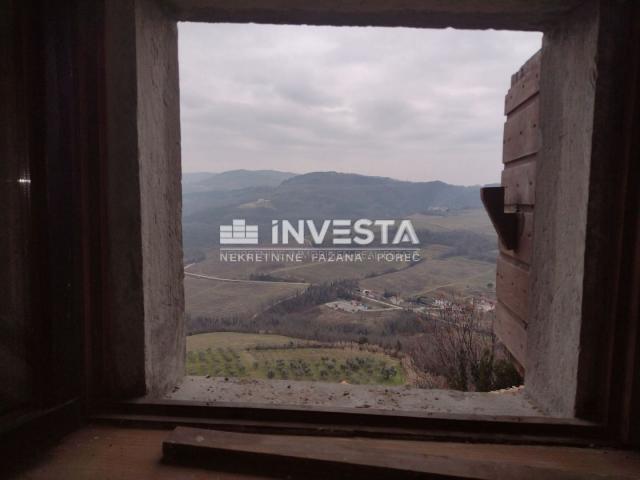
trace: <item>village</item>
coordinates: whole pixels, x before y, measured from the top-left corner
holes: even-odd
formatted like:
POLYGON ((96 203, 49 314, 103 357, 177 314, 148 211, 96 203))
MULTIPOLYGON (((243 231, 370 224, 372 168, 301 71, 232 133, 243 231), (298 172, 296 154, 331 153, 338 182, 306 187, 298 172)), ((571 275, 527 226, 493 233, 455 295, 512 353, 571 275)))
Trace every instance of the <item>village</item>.
POLYGON ((363 312, 377 312, 392 309, 402 309, 419 313, 433 313, 444 310, 460 311, 468 304, 472 305, 474 309, 484 313, 494 311, 496 301, 486 297, 475 297, 462 302, 459 300, 455 301, 447 299, 441 296, 427 297, 420 297, 416 300, 412 299, 404 299, 397 295, 386 292, 382 294, 366 288, 357 288, 356 293, 358 299, 345 300, 343 299, 327 303, 325 306, 334 309, 350 313, 363 312))

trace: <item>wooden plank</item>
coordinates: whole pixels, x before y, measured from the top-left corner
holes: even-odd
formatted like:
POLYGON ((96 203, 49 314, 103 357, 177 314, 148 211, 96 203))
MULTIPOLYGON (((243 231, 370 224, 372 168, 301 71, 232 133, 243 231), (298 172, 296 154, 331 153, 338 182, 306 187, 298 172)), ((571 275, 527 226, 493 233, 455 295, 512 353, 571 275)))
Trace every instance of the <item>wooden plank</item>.
MULTIPOLYGON (((408 442, 389 440, 375 440, 356 438, 330 438, 224 432, 205 429, 178 427, 168 436, 163 445, 164 463, 206 467, 213 469, 248 474, 257 474, 281 478, 412 478, 471 478, 476 479, 517 478, 523 480, 544 479, 602 478, 602 472, 595 473, 582 464, 579 473, 566 467, 560 468, 557 461, 539 461, 539 454, 530 453, 519 458, 505 459, 504 455, 493 456, 487 450, 483 453, 474 445, 440 447, 435 442, 408 442)), ((640 461, 640 456, 631 456, 629 462, 640 461)), ((605 471, 605 478, 611 478, 610 471, 605 471)), ((616 476, 621 473, 618 466, 616 476)))
POLYGON ((542 50, 540 49, 521 66, 520 69, 511 76, 511 81, 510 85, 513 86, 519 81, 526 75, 532 71, 539 71, 541 63, 542 50))
POLYGON ((519 107, 527 101, 539 93, 540 83, 540 76, 539 72, 531 72, 521 80, 518 84, 511 88, 505 98, 505 115, 511 114, 519 107))
POLYGON ((500 252, 525 264, 530 265, 532 256, 533 246, 533 226, 534 216, 533 212, 524 212, 518 214, 518 233, 517 246, 515 250, 510 250, 500 241, 500 252))
POLYGON ((521 105, 539 92, 540 84, 540 64, 541 56, 539 52, 531 58, 512 78, 512 85, 505 98, 505 108, 504 112, 507 116, 521 105))
POLYGON ((526 340, 527 336, 524 322, 507 309, 500 301, 496 304, 494 330, 497 336, 521 365, 525 367, 526 353, 526 340))
POLYGON ((501 185, 505 187, 505 206, 526 205, 534 205, 535 201, 535 184, 536 162, 536 155, 522 163, 510 164, 506 164, 502 174, 501 185))
POLYGON ((529 273, 525 268, 516 265, 507 259, 504 255, 499 255, 497 263, 496 286, 496 291, 497 299, 505 305, 525 322, 528 317, 528 293, 529 273))
POLYGON ((503 152, 503 162, 506 163, 531 155, 539 151, 541 144, 541 139, 539 125, 539 97, 535 97, 530 103, 510 116, 507 120, 504 127, 503 152))

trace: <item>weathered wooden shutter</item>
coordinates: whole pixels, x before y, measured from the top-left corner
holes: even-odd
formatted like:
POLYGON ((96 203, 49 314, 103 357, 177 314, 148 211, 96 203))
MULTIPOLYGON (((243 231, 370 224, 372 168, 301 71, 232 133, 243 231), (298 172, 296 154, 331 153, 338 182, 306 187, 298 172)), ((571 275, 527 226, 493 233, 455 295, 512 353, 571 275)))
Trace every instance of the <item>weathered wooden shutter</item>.
POLYGON ((507 248, 501 241, 497 266, 496 293, 497 298, 495 330, 498 336, 519 363, 524 367, 526 355, 526 333, 527 329, 529 272, 532 254, 535 193, 535 176, 537 156, 541 146, 541 140, 539 122, 540 51, 522 66, 520 70, 512 76, 510 88, 505 99, 505 114, 507 118, 504 129, 503 154, 504 167, 501 184, 504 188, 504 211, 508 213, 517 212, 517 245, 512 249, 507 248))

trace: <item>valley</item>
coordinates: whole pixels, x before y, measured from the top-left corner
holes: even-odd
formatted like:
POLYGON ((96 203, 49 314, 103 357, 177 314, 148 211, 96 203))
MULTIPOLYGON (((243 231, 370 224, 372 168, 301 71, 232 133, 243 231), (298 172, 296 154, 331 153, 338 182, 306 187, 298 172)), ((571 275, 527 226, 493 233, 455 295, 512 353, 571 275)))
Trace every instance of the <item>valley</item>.
MULTIPOLYGON (((438 367, 436 339, 440 325, 456 326, 450 311, 472 305, 479 344, 488 346, 491 339, 495 282, 496 235, 484 210, 480 208, 477 187, 456 187, 432 181, 423 184, 327 172, 288 177, 278 185, 250 182, 242 170, 241 189, 206 191, 202 185, 190 187, 193 193, 186 193, 184 226, 185 246, 185 293, 188 337, 187 374, 201 376, 390 385, 406 384, 426 388, 447 387, 447 368, 438 367), (372 258, 362 262, 313 261, 309 256, 293 261, 229 261, 217 241, 219 225, 230 224, 233 218, 245 218, 247 224, 268 232, 272 219, 337 218, 388 218, 379 212, 412 222, 419 239, 419 261, 388 261, 372 258), (422 192, 424 196, 402 193, 403 189, 422 192), (204 198, 213 199, 213 206, 205 207, 204 198), (362 193, 367 200, 356 199, 362 193)), ((258 248, 269 248, 268 238, 260 237, 258 248)))

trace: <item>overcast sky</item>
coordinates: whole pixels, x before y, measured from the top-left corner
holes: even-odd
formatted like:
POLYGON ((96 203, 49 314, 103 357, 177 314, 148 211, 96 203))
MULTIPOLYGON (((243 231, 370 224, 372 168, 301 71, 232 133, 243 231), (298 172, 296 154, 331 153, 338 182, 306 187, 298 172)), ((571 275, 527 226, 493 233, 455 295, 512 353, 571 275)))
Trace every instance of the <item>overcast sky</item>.
POLYGON ((182 159, 184 172, 217 172, 234 169, 275 169, 299 173, 331 170, 392 177, 407 180, 436 180, 465 185, 498 182, 500 178, 504 96, 509 86, 510 75, 541 47, 541 33, 410 29, 402 28, 360 28, 180 23, 179 29, 182 159))

